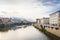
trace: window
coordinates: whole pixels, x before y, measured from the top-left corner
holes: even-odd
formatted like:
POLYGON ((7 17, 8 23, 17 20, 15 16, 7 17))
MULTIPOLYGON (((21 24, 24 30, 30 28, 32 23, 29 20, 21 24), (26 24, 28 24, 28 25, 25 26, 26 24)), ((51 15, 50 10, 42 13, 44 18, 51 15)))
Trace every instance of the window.
POLYGON ((57 26, 57 24, 52 24, 53 26, 57 26))

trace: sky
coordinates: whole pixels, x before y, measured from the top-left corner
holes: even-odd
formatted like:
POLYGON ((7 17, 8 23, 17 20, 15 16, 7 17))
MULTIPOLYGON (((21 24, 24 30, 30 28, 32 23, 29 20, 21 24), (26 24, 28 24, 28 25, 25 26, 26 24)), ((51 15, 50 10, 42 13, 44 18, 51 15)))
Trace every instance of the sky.
POLYGON ((49 17, 49 13, 50 14, 56 11, 60 10, 60 0, 0 0, 0 16, 3 17, 16 17, 29 18, 36 19, 36 18, 49 17))

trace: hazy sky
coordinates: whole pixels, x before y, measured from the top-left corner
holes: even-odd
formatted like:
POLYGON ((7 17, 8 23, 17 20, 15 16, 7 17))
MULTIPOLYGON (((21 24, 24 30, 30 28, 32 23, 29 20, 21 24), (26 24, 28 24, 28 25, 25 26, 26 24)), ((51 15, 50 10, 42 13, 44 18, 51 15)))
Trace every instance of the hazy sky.
POLYGON ((14 16, 18 17, 31 18, 38 18, 45 17, 49 16, 49 14, 55 11, 60 10, 60 0, 0 0, 0 16, 11 17, 16 17, 14 16))

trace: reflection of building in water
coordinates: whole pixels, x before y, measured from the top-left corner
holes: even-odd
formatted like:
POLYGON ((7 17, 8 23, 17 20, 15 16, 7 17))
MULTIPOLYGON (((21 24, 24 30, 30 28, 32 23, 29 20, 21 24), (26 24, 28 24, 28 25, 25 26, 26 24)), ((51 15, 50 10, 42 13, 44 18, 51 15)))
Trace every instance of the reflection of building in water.
POLYGON ((56 11, 58 12, 55 12, 51 14, 50 15, 50 27, 60 27, 60 11, 56 11))

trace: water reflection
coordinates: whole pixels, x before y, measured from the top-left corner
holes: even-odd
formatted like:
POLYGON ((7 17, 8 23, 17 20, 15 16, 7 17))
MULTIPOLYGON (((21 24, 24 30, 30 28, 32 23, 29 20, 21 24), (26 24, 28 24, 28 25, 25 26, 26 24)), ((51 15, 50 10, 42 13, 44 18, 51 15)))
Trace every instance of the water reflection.
MULTIPOLYGON (((21 27, 23 26, 14 26, 12 27, 6 27, 0 28, 0 32, 8 32, 10 30, 14 30, 15 31, 17 29, 23 28, 21 27)), ((27 27, 23 27, 24 28, 28 27, 26 26, 27 27)))
POLYGON ((8 30, 12 29, 10 28, 0 28, 0 32, 8 32, 8 30))
POLYGON ((32 26, 29 26, 25 28, 21 28, 14 30, 16 31, 12 30, 8 30, 7 32, 0 32, 0 40, 49 40, 49 38, 47 36, 40 32, 32 26))

